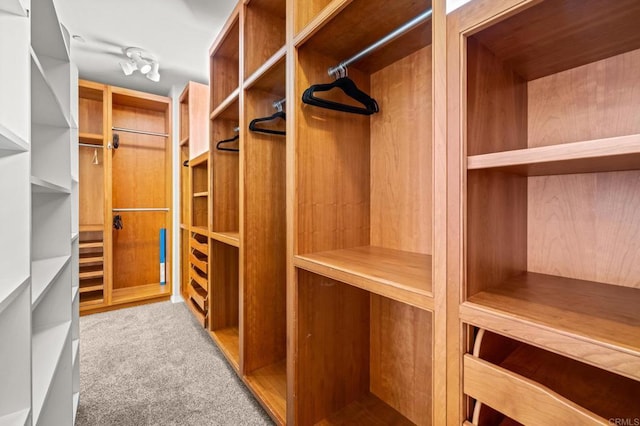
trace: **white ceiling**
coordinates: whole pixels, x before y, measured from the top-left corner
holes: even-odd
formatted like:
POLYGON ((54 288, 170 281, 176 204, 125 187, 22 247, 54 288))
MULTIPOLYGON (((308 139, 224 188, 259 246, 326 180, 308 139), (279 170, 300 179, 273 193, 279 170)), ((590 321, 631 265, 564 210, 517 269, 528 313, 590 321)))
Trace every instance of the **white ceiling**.
POLYGON ((78 66, 81 78, 127 88, 164 95, 168 95, 172 86, 182 87, 190 80, 208 84, 208 50, 238 0, 54 0, 60 20, 69 29, 70 33, 82 36, 84 43, 72 39, 72 58, 78 66), (160 64, 160 82, 154 83, 136 71, 130 76, 124 75, 118 62, 127 60, 121 50, 127 47, 139 47, 156 56, 160 64))

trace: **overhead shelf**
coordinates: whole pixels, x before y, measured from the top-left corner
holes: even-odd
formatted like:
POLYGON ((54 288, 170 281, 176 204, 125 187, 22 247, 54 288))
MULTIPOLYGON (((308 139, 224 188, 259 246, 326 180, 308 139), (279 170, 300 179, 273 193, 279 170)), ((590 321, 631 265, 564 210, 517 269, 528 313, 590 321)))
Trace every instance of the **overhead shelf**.
POLYGON ((94 133, 80 132, 79 134, 79 138, 80 142, 90 144, 96 145, 97 147, 101 147, 103 144, 103 135, 101 134, 94 133))
POLYGON ((211 232, 210 237, 215 240, 235 247, 239 247, 240 243, 239 232, 211 232))
POLYGON ((33 261, 32 264, 32 308, 38 305, 44 295, 69 262, 71 258, 70 256, 63 256, 33 261))

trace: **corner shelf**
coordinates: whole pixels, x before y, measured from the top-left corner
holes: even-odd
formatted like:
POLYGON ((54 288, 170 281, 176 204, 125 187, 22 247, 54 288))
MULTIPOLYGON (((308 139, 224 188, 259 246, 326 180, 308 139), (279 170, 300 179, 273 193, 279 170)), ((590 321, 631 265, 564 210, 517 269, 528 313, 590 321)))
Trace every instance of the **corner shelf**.
POLYGON ((433 299, 431 282, 431 256, 423 254, 414 253, 373 246, 363 246, 354 248, 328 251, 294 256, 294 263, 296 267, 346 283, 392 299, 426 309, 433 310, 433 299))
POLYGON ((640 164, 640 133, 631 135, 607 138, 554 145, 498 152, 479 155, 468 156, 467 170, 496 169, 526 176, 534 176, 632 170, 637 169, 640 164))
POLYGON ((52 258, 34 261, 32 263, 32 308, 38 305, 44 295, 69 262, 71 259, 71 255, 52 258))
POLYGON ((0 426, 10 426, 23 425, 27 425, 27 421, 31 412, 30 408, 22 410, 2 416, 0 416, 0 426))
POLYGON ((48 396, 50 388, 52 382, 66 342, 70 332, 71 321, 68 321, 61 324, 48 328, 34 332, 32 344, 33 346, 33 399, 32 403, 34 414, 33 416, 34 424, 38 423, 40 413, 48 396))
POLYGON ((473 295, 461 305, 460 314, 462 321, 521 340, 528 341, 527 336, 538 336, 531 343, 601 368, 607 369, 636 380, 640 379, 640 290, 632 288, 542 274, 527 272, 510 279, 497 286, 473 295))

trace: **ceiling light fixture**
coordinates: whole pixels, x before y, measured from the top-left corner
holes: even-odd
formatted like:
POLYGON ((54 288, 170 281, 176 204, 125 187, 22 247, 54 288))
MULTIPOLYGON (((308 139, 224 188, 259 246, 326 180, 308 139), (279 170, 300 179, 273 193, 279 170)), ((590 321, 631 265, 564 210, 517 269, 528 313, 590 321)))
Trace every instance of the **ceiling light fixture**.
POLYGON ((129 60, 120 63, 124 74, 128 76, 132 74, 135 70, 139 70, 141 74, 145 75, 152 81, 157 82, 160 80, 160 76, 158 72, 159 64, 156 57, 139 48, 128 47, 123 50, 128 59, 129 60))

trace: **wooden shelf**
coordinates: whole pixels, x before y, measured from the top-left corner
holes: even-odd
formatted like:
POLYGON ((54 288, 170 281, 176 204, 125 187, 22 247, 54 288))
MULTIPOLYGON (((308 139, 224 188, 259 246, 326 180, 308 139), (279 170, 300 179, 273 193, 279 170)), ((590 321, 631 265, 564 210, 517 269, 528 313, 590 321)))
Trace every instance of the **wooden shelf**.
POLYGON ((513 338, 527 341, 525 336, 537 336, 530 343, 601 368, 609 370, 636 380, 640 379, 640 290, 631 288, 528 272, 510 279, 498 286, 471 296, 461 305, 460 316, 464 322, 494 331, 513 338))
POLYGON ((83 241, 79 243, 79 247, 80 249, 99 248, 103 248, 104 243, 102 242, 104 241, 83 241))
POLYGON ((32 403, 33 409, 33 420, 34 424, 38 423, 39 416, 49 392, 52 381, 70 331, 71 322, 68 321, 61 324, 34 332, 32 340, 33 350, 32 366, 33 370, 33 399, 32 403))
POLYGON ((98 256, 90 254, 88 255, 82 256, 82 254, 79 258, 79 264, 81 265, 86 264, 99 263, 104 261, 104 257, 102 256, 98 256))
POLYGON ((245 90, 249 89, 255 86, 265 77, 268 82, 261 82, 260 86, 266 85, 268 87, 274 85, 269 83, 272 79, 269 78, 270 75, 277 76, 278 80, 280 76, 285 74, 285 69, 286 47, 284 46, 280 49, 249 77, 245 81, 244 86, 245 90))
POLYGON ((191 282, 188 289, 190 299, 193 299, 203 312, 205 312, 208 310, 207 303, 207 297, 208 295, 206 290, 202 287, 191 282))
POLYGON ((23 152, 28 151, 29 147, 29 143, 17 135, 7 128, 0 124, 0 151, 10 151, 23 152))
POLYGON ((103 269, 99 269, 101 270, 92 270, 84 272, 80 271, 79 276, 80 280, 87 279, 99 278, 104 276, 104 272, 103 269))
POLYGON ((90 285, 80 285, 79 290, 81 294, 88 293, 96 291, 103 291, 104 289, 104 285, 103 283, 97 284, 99 283, 94 283, 90 285))
POLYGON ((168 284, 163 285, 157 284, 149 284, 147 285, 115 289, 112 290, 112 304, 120 304, 152 299, 159 298, 167 298, 171 296, 171 286, 168 284))
POLYGON ((352 248, 294 256, 294 263, 296 267, 346 283, 392 299, 426 309, 433 309, 431 262, 431 256, 427 255, 371 246, 352 248))
POLYGON ((469 156, 467 166, 468 170, 489 169, 496 169, 527 176, 531 176, 631 170, 640 169, 640 134, 555 145, 469 156))
POLYGON ((192 252, 189 256, 190 262, 204 273, 208 273, 208 260, 206 256, 197 256, 192 252))
POLYGON ((279 424, 286 424, 286 390, 287 386, 286 371, 286 360, 282 360, 273 364, 266 366, 255 371, 246 376, 245 379, 249 387, 274 420, 279 424))
POLYGON ((198 193, 193 193, 193 197, 208 197, 208 192, 196 192, 198 193))
POLYGON ((25 408, 25 409, 8 414, 0 416, 0 426, 5 426, 26 425, 27 421, 31 412, 31 408, 25 408))
POLYGON ((94 309, 98 306, 104 304, 104 297, 102 292, 95 292, 93 293, 87 293, 82 295, 80 301, 80 310, 83 311, 94 309))
POLYGON ((487 404, 496 410, 524 424, 562 424, 571 418, 577 424, 605 423, 607 419, 616 417, 625 418, 639 418, 640 408, 636 401, 640 393, 640 382, 618 376, 614 374, 532 346, 522 344, 497 365, 470 355, 464 356, 464 386, 466 394, 487 404), (521 407, 518 401, 534 401, 538 404, 525 404, 521 407), (546 407, 543 411, 539 407, 546 407))
POLYGON ((35 307, 41 300, 52 284, 62 272, 65 267, 70 261, 71 257, 69 256, 58 257, 45 259, 34 261, 32 263, 31 282, 32 280, 32 307, 35 307))
POLYGON ((208 291, 209 286, 208 285, 208 278, 205 276, 200 275, 194 268, 190 268, 189 275, 192 280, 196 282, 199 286, 208 291))
POLYGON ((50 182, 40 178, 31 175, 31 185, 33 193, 54 194, 58 194, 62 195, 71 193, 71 189, 50 182))
POLYGON ((189 140, 189 136, 188 135, 184 137, 180 140, 180 146, 184 146, 184 145, 188 144, 189 140))
POLYGON ((210 237, 215 240, 235 247, 239 247, 240 245, 239 232, 211 232, 210 237))
POLYGON ((224 355, 235 370, 239 372, 239 331, 238 327, 231 327, 212 331, 210 331, 211 337, 216 343, 224 355))
POLYGON ((415 425, 400 413, 391 407, 373 394, 369 394, 356 400, 327 418, 316 423, 316 426, 341 425, 351 424, 374 425, 394 425, 398 426, 403 425, 415 425))
POLYGON ((193 232, 202 236, 208 237, 209 235, 209 233, 208 228, 200 226, 194 226, 192 225, 190 229, 193 232))
POLYGON ((79 137, 80 142, 90 144, 96 145, 97 147, 101 147, 103 144, 103 135, 101 134, 84 132, 80 132, 78 137, 79 137))
POLYGON ((222 115, 230 106, 238 101, 239 93, 240 88, 236 88, 233 92, 218 105, 212 112, 210 116, 211 120, 215 119, 222 115))
MULTIPOLYGON (((80 224, 79 226, 79 230, 81 233, 84 232, 103 232, 105 227, 103 226, 105 225, 97 224, 80 224)), ((82 245, 82 240, 81 243, 82 245)))

